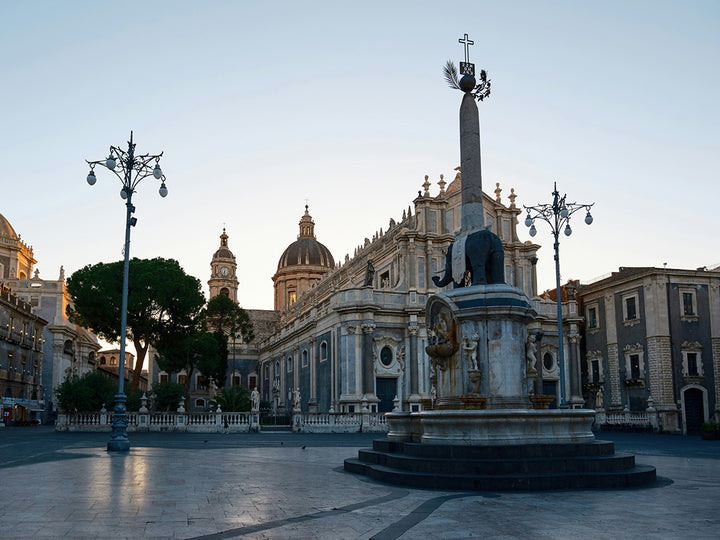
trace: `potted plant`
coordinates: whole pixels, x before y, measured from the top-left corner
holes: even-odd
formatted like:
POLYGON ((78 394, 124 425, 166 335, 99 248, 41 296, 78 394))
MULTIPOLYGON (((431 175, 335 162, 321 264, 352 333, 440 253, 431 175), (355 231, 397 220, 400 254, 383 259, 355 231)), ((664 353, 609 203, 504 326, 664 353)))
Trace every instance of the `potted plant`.
POLYGON ((712 422, 706 422, 701 425, 701 435, 703 440, 720 440, 720 423, 712 422))

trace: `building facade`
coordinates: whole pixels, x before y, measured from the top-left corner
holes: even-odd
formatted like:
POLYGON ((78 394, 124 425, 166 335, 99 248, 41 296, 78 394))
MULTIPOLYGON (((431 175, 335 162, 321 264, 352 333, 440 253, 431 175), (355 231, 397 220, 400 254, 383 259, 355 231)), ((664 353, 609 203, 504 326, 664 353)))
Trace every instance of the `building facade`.
POLYGON ((96 336, 88 330, 69 321, 65 311, 71 300, 66 287, 64 270, 61 266, 57 281, 40 279, 39 272, 33 268, 37 261, 33 257, 32 249, 23 242, 6 219, 0 214, 0 280, 7 289, 30 306, 33 315, 47 321, 38 338, 42 351, 42 364, 39 397, 45 410, 44 419, 50 418, 54 409, 54 390, 68 375, 81 375, 96 368, 96 354, 100 347, 96 336))
MULTIPOLYGON (((348 255, 342 263, 336 265, 328 252, 322 260, 322 244, 315 240, 314 224, 307 208, 301 219, 298 239, 318 242, 318 257, 291 255, 300 252, 295 242, 281 256, 275 276, 275 304, 280 310, 280 321, 274 333, 259 341, 259 390, 263 399, 269 401, 277 411, 287 412, 291 410, 353 412, 364 410, 383 412, 397 408, 419 411, 431 397, 429 378, 429 359, 425 353, 428 337, 425 321, 425 306, 428 296, 440 290, 431 279, 443 271, 446 252, 460 226, 461 182, 459 171, 449 187, 441 176, 437 195, 430 194, 431 184, 426 176, 423 189, 398 221, 391 219, 385 232, 381 229, 356 248, 352 258, 348 255)), ((494 199, 484 194, 485 224, 502 239, 505 251, 505 276, 507 282, 520 288, 531 298, 536 296, 536 254, 539 246, 518 240, 516 225, 521 210, 516 207, 514 189, 508 197, 509 204, 503 204, 499 184, 494 199)))
POLYGON ((584 323, 582 378, 589 406, 611 411, 641 412, 652 408, 657 411, 661 429, 693 434, 699 432, 701 423, 720 418, 720 269, 683 270, 660 268, 621 268, 609 277, 593 283, 580 286, 578 292, 584 323))

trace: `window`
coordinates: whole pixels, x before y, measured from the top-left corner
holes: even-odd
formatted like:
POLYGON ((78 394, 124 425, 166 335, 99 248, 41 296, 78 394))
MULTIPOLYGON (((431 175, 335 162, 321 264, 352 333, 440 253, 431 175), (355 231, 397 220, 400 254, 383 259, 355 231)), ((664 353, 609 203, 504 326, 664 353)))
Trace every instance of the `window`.
POLYGON ((308 366, 308 351, 303 349, 301 359, 302 363, 302 367, 304 368, 308 366))
POLYGON ((100 365, 106 365, 107 363, 107 361, 105 356, 101 356, 103 357, 100 357, 100 365))
POLYGON ((683 315, 695 315, 694 304, 694 296, 692 293, 684 292, 682 293, 683 301, 683 315))
POLYGON ((286 364, 287 372, 292 372, 293 370, 293 359, 292 357, 288 357, 286 361, 286 364))
POLYGON ((196 380, 196 388, 204 388, 206 385, 206 378, 202 375, 197 375, 196 380))
POLYGON ((598 326, 597 311, 597 307, 593 306, 594 307, 588 307, 587 312, 587 323, 589 329, 596 329, 598 326))
POLYGON ((639 354, 631 354, 630 357, 630 378, 635 380, 640 379, 640 358, 639 354))
POLYGON ((637 318, 636 297, 630 297, 625 299, 625 308, 626 320, 633 320, 637 318))
POLYGON ((543 357, 543 364, 545 371, 551 372, 554 368, 555 362, 554 364, 554 359, 551 353, 547 352, 546 352, 543 357))
POLYGON ((694 321, 698 320, 697 306, 696 289, 695 287, 679 287, 681 307, 680 306, 681 314, 681 320, 686 321, 694 321))
POLYGON ((502 228, 503 236, 503 240, 507 241, 511 240, 511 234, 510 221, 505 219, 504 218, 502 222, 503 230, 502 228))
POLYGON ((241 384, 241 379, 240 375, 233 375, 232 378, 231 385, 234 386, 240 386, 241 384))
POLYGON ((297 296, 296 291, 289 291, 288 294, 288 304, 291 305, 295 303, 296 302, 296 298, 297 296))
POLYGON ((169 378, 168 374, 164 373, 161 373, 159 376, 159 382, 163 384, 169 382, 169 378))
POLYGON ((599 359, 593 359, 595 360, 591 360, 591 379, 594 383, 600 380, 600 364, 599 359))
POLYGON ((623 321, 626 326, 632 326, 638 323, 640 318, 639 305, 639 298, 637 290, 632 292, 624 294, 621 297, 622 301, 623 321))
POLYGON ((320 345, 320 362, 322 362, 327 361, 328 355, 328 349, 327 342, 323 341, 320 345))
POLYGON ((179 374, 177 378, 178 383, 182 385, 185 385, 187 380, 187 376, 184 374, 179 374))
POLYGON ((683 375, 686 379, 689 378, 695 379, 690 382, 701 382, 704 376, 704 372, 702 362, 702 346, 698 341, 690 342, 682 342, 681 348, 682 356, 683 375))
POLYGON ((205 399, 201 398, 197 398, 195 402, 195 407, 198 408, 204 408, 205 406, 205 399))
POLYGON ((257 379, 256 375, 250 375, 249 378, 249 383, 248 387, 251 389, 256 388, 257 386, 257 379))
POLYGON ((624 350, 625 362, 625 383, 629 385, 644 385, 645 372, 644 361, 644 351, 643 347, 640 343, 636 343, 625 346, 624 350))
POLYGON ((604 378, 603 367, 603 361, 602 352, 599 350, 592 350, 587 352, 588 383, 602 383, 604 378))
POLYGON ((113 356, 111 357, 110 358, 110 365, 113 366, 117 365, 117 359, 113 356))
POLYGON ((380 358, 381 362, 384 366, 388 367, 392 364, 393 360, 393 353, 389 346, 384 346, 380 353, 380 358))
POLYGON ((688 367, 687 372, 689 376, 699 376, 699 371, 698 367, 697 356, 698 356, 696 352, 687 352, 687 363, 688 367))
POLYGON ((389 288, 390 286, 390 271, 385 271, 387 272, 383 272, 380 276, 380 280, 381 288, 389 288))

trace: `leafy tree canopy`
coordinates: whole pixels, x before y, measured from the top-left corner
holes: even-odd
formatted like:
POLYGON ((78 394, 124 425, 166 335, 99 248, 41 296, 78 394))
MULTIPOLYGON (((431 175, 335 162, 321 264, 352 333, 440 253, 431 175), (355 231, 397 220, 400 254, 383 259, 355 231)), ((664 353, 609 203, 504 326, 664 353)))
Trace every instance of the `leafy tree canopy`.
POLYGON ((196 369, 209 378, 218 370, 218 366, 221 362, 221 342, 211 333, 203 331, 196 331, 185 335, 171 335, 157 343, 158 355, 156 359, 160 369, 169 373, 177 373, 184 370, 186 375, 184 389, 185 395, 189 394, 190 383, 196 369))
POLYGON ((114 396, 118 386, 101 373, 96 371, 91 371, 80 377, 76 375, 69 377, 58 386, 55 390, 60 408, 68 412, 81 411, 79 412, 99 411, 103 405, 110 409, 114 401, 114 396))
MULTIPOLYGON (((137 354, 132 383, 132 391, 137 390, 148 345, 156 344, 172 335, 176 336, 189 332, 195 327, 204 303, 200 280, 186 274, 177 261, 163 258, 147 259, 132 258, 130 262, 128 289, 127 336, 134 344, 137 354)), ((123 261, 89 265, 73 273, 67 281, 68 290, 73 304, 66 309, 71 321, 90 328, 103 339, 112 342, 119 342, 120 336, 123 261)))
POLYGON ((216 410, 218 405, 220 406, 222 411, 227 412, 232 412, 251 411, 251 403, 247 389, 241 386, 234 386, 228 389, 223 389, 214 399, 211 403, 211 410, 216 410))
POLYGON ((185 388, 183 385, 172 382, 161 383, 157 382, 153 384, 152 389, 153 401, 155 410, 162 411, 176 411, 178 407, 181 398, 185 396, 185 388))
POLYGON ((239 339, 245 342, 250 342, 254 337, 253 328, 248 313, 241 307, 228 297, 222 294, 214 297, 208 301, 205 311, 205 317, 208 328, 216 332, 221 333, 229 339, 239 339))

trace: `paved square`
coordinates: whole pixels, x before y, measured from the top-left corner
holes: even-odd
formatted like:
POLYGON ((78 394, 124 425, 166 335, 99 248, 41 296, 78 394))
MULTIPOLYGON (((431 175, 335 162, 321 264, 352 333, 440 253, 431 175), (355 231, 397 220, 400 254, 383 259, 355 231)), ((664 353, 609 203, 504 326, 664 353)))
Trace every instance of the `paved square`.
POLYGON ((638 462, 656 466, 660 480, 656 487, 619 491, 579 491, 496 493, 441 492, 410 489, 379 484, 341 470, 344 458, 356 456, 358 448, 368 447, 377 435, 211 434, 131 434, 131 451, 126 454, 106 453, 107 434, 58 433, 42 428, 6 428, 0 432, 2 488, 0 495, 0 535, 4 538, 289 538, 355 539, 470 538, 717 538, 720 527, 720 442, 660 435, 604 434, 598 438, 615 441, 617 450, 635 452, 638 462))

